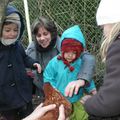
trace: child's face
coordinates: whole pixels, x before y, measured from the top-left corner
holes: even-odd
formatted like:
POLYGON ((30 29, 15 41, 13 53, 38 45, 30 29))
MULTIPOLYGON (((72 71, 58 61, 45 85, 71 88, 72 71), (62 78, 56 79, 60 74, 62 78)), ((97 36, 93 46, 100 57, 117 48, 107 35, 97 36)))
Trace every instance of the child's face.
POLYGON ((4 39, 16 39, 18 35, 18 25, 13 23, 6 25, 3 26, 2 37, 4 39))
POLYGON ((48 31, 43 27, 39 28, 38 32, 36 36, 36 37, 38 44, 40 44, 43 48, 47 48, 50 44, 51 40, 51 33, 48 31))
POLYGON ((65 52, 64 55, 64 59, 68 61, 69 63, 73 61, 76 57, 77 53, 76 55, 76 51, 72 51, 70 52, 65 52))

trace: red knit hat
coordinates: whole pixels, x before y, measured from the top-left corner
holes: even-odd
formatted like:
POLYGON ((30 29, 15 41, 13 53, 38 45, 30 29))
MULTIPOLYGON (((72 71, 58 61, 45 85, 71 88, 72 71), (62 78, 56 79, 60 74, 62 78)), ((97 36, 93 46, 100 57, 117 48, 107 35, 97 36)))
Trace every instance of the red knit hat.
POLYGON ((75 51, 76 53, 76 58, 71 62, 73 62, 78 58, 80 57, 81 52, 83 52, 83 48, 82 44, 78 41, 73 39, 64 39, 61 45, 61 48, 62 56, 58 56, 58 60, 63 60, 64 64, 65 64, 69 67, 70 71, 73 71, 74 69, 71 65, 70 67, 70 63, 64 59, 64 53, 66 52, 75 51))

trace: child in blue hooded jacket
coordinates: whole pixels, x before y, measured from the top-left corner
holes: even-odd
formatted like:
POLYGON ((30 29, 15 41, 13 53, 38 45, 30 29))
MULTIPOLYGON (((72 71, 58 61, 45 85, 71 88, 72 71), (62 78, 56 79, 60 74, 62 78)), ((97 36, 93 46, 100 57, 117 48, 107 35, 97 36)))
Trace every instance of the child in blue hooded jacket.
POLYGON ((96 92, 96 88, 93 80, 92 79, 88 86, 85 84, 85 80, 77 80, 77 77, 81 68, 82 58, 81 60, 81 55, 84 50, 86 46, 85 44, 85 40, 79 26, 77 25, 76 25, 72 27, 63 32, 63 33, 60 40, 61 44, 61 53, 52 59, 48 64, 44 72, 44 82, 50 82, 51 85, 55 88, 62 93, 63 97, 64 96, 72 103, 73 107, 73 112, 71 116, 70 117, 71 120, 86 120, 87 118, 87 114, 84 110, 79 101, 81 97, 82 97, 84 93, 84 89, 89 93, 95 94, 96 92))
POLYGON ((11 6, 7 6, 5 19, 4 19, 2 27, 2 35, 0 39, 0 86, 0 116, 3 116, 0 119, 9 120, 17 120, 21 119, 25 117, 31 113, 33 109, 32 108, 32 81, 30 77, 28 75, 27 77, 26 67, 33 68, 31 69, 36 69, 37 67, 37 70, 40 74, 41 70, 41 67, 39 63, 28 56, 27 56, 22 45, 20 41, 24 30, 24 25, 22 16, 15 8, 11 6))

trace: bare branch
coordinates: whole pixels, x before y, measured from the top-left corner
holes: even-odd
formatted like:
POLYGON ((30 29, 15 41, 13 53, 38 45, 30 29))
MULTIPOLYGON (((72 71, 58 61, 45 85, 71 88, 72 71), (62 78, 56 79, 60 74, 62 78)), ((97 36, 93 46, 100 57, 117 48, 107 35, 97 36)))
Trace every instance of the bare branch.
POLYGON ((1 37, 1 32, 3 20, 5 16, 5 11, 8 4, 8 3, 12 1, 13 0, 0 0, 0 35, 1 37))

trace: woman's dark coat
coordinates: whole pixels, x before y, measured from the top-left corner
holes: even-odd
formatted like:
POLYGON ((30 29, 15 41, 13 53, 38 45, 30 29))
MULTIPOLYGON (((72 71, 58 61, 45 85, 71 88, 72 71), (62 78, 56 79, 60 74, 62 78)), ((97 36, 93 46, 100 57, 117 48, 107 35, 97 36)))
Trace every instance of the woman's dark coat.
MULTIPOLYGON (((109 120, 113 120, 112 119, 118 120, 118 118, 117 116, 120 116, 120 91, 119 93, 120 87, 120 37, 117 37, 117 38, 110 46, 107 53, 106 62, 106 72, 104 78, 104 82, 102 86, 96 95, 91 98, 87 100, 84 106, 86 111, 91 115, 98 116, 94 119, 100 118, 100 120, 104 119, 100 117, 105 117, 106 119, 104 120, 107 120, 107 117, 111 117, 111 119, 109 120), (114 118, 115 115, 117 118, 114 118)), ((120 117, 119 118, 120 120, 120 117)))

